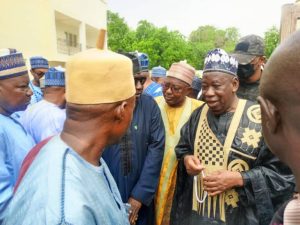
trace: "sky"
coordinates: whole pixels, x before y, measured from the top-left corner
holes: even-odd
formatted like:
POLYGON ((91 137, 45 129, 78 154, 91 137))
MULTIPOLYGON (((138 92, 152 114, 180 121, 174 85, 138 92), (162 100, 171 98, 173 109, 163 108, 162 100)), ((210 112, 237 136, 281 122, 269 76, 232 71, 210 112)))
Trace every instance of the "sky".
POLYGON ((282 5, 295 2, 295 0, 108 0, 108 9, 119 14, 131 28, 135 29, 140 20, 146 20, 158 27, 167 26, 169 30, 177 30, 186 36, 199 27, 205 25, 212 25, 218 28, 224 29, 228 27, 237 27, 242 37, 248 34, 255 34, 263 36, 265 31, 274 25, 279 28, 280 27, 281 9, 282 5))

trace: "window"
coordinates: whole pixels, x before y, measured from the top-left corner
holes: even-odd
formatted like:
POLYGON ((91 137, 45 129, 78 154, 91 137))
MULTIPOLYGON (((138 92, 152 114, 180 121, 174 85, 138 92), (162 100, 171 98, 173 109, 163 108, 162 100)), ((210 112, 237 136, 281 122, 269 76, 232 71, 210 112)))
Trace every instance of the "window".
POLYGON ((73 47, 77 47, 77 35, 66 32, 65 31, 66 38, 66 42, 67 46, 73 47))

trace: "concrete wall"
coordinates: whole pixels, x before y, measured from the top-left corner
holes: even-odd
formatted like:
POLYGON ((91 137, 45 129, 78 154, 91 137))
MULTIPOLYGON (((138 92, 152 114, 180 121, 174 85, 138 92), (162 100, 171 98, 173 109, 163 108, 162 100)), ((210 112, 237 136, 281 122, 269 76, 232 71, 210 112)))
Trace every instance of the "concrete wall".
POLYGON ((1 29, 0 40, 0 48, 4 48, 8 47, 15 48, 22 52, 26 58, 27 58, 33 55, 43 55, 51 59, 55 54, 56 50, 55 33, 54 13, 51 9, 51 5, 49 0, 1 0, 0 13, 0 25, 1 29))
POLYGON ((53 8, 59 12, 65 13, 64 14, 81 21, 94 27, 99 29, 102 28, 106 28, 106 16, 107 6, 103 1, 97 0, 51 0, 53 5, 53 8))
POLYGON ((280 31, 280 40, 281 42, 285 40, 287 37, 298 29, 300 28, 299 22, 298 18, 300 18, 300 3, 296 3, 294 4, 286 4, 282 6, 281 24, 280 31))
POLYGON ((95 39, 95 32, 87 36, 85 28, 87 24, 96 29, 106 28, 106 19, 107 5, 105 0, 0 0, 0 25, 1 29, 0 38, 0 48, 15 48, 24 53, 25 59, 35 55, 42 55, 51 61, 65 61, 68 56, 57 53, 57 37, 61 38, 65 38, 65 31, 72 33, 76 31, 78 35, 78 41, 83 40, 92 43, 95 39), (56 28, 56 13, 60 13, 64 16, 72 18, 63 22, 59 21, 56 28))

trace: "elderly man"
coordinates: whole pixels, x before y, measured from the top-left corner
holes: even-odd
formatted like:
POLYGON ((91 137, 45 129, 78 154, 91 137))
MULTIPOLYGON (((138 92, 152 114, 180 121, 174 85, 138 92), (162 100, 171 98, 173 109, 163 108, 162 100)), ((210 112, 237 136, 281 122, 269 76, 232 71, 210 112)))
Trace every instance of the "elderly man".
POLYGON ((177 63, 173 63, 163 84, 163 97, 158 97, 157 100, 162 116, 165 128, 166 136, 166 143, 164 152, 164 156, 162 168, 160 175, 159 184, 156 198, 155 207, 156 225, 169 225, 170 214, 173 198, 174 189, 176 181, 177 162, 174 149, 180 138, 180 130, 186 122, 194 110, 202 104, 202 102, 186 97, 191 90, 191 86, 192 80, 195 75, 195 69, 184 61, 177 63))
POLYGON ((196 110, 181 131, 181 138, 175 150, 180 164, 178 171, 178 177, 172 212, 172 224, 185 225, 265 225, 269 224, 274 209, 289 197, 294 187, 294 180, 289 169, 282 164, 267 148, 262 137, 259 105, 252 102, 240 99, 236 95, 239 84, 236 74, 238 64, 236 60, 221 49, 216 49, 208 53, 205 62, 202 84, 203 96, 206 104, 196 110))
POLYGON ((29 85, 33 93, 31 100, 31 104, 33 104, 40 101, 43 97, 43 93, 40 88, 40 80, 48 70, 49 66, 47 59, 44 58, 40 56, 33 56, 35 57, 31 57, 30 60, 31 69, 30 71, 34 79, 31 81, 29 85))
POLYGON ((234 57, 237 59, 239 64, 237 74, 239 78, 240 83, 239 88, 236 95, 240 98, 250 100, 255 102, 259 94, 259 83, 262 73, 263 68, 266 58, 264 55, 264 42, 262 38, 256 35, 248 35, 241 38, 238 42, 232 55, 234 57))
POLYGON ((63 68, 59 67, 55 68, 51 68, 46 72, 45 77, 45 87, 43 92, 44 96, 43 100, 42 100, 28 108, 23 114, 21 118, 21 122, 26 130, 34 139, 36 144, 38 143, 46 138, 50 136, 56 135, 62 131, 64 122, 66 117, 65 106, 66 103, 65 98, 65 73, 63 68))
POLYGON ((29 87, 29 78, 25 62, 23 58, 22 53, 18 53, 14 50, 10 49, 1 49, 0 52, 0 129, 0 208, 0 225, 3 219, 4 212, 13 194, 13 189, 16 183, 21 165, 23 160, 26 155, 34 145, 34 142, 32 138, 24 129, 21 124, 12 117, 12 114, 17 111, 25 110, 29 103, 32 93, 29 87))
POLYGON ((130 123, 135 103, 135 91, 132 70, 132 62, 125 56, 104 50, 96 49, 91 49, 72 56, 66 64, 66 108, 67 116, 62 133, 42 142, 31 151, 24 161, 15 194, 8 208, 4 224, 70 224, 109 225, 113 224, 124 225, 129 224, 127 214, 115 182, 105 162, 101 157, 104 148, 120 139, 127 129, 130 123))
POLYGON ((141 71, 138 59, 135 54, 126 54, 132 60, 134 68, 133 69, 136 91, 136 104, 131 125, 126 135, 122 138, 120 143, 106 148, 103 157, 109 168, 118 186, 124 204, 128 202, 131 206, 130 220, 131 224, 146 225, 152 225, 154 216, 153 205, 154 194, 157 188, 158 180, 162 162, 165 140, 165 134, 163 122, 161 116, 160 111, 154 99, 150 96, 141 93, 145 77, 141 71))
MULTIPOLYGON (((299 137, 300 133, 300 123, 299 118, 300 106, 299 108, 300 100, 299 90, 300 82, 300 74, 299 67, 300 57, 299 53, 300 49, 300 33, 299 31, 294 34, 277 48, 266 65, 261 82, 260 91, 261 96, 258 100, 261 106, 263 132, 266 140, 271 150, 275 154, 284 162, 288 164, 296 178, 297 188, 297 192, 300 193, 300 150, 299 152, 300 141, 299 137)), ((276 214, 273 219, 270 225, 293 225, 300 224, 300 199, 298 194, 294 199, 290 199, 276 214)))

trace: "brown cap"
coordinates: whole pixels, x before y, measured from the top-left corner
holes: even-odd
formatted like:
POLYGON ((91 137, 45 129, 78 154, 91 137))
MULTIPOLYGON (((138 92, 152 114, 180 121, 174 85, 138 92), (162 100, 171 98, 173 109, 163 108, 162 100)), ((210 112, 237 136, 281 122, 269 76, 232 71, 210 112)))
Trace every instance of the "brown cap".
POLYGON ((167 75, 169 77, 173 77, 183 81, 190 85, 192 84, 192 81, 195 75, 195 71, 194 67, 193 67, 184 61, 180 61, 179 63, 173 63, 170 68, 167 75))

